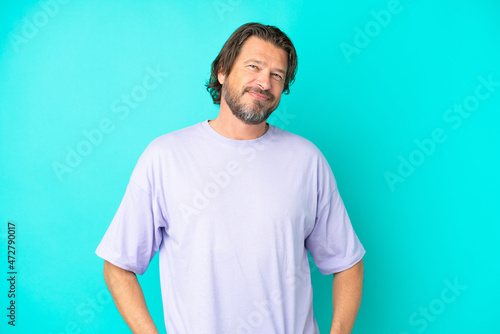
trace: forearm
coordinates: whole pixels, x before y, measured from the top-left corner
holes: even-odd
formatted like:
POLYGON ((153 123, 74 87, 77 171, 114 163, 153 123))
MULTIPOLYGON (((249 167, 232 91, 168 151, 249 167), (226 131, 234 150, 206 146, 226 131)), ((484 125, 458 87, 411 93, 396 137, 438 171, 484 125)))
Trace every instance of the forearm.
POLYGON ((347 270, 334 274, 332 289, 333 316, 330 334, 350 334, 354 325, 361 301, 362 294, 363 278, 364 272, 362 259, 357 264, 347 270))
POLYGON ((125 270, 105 261, 104 266, 104 277, 109 290, 114 300, 116 306, 121 315, 133 333, 140 334, 158 333, 147 307, 142 290, 135 273, 125 270))

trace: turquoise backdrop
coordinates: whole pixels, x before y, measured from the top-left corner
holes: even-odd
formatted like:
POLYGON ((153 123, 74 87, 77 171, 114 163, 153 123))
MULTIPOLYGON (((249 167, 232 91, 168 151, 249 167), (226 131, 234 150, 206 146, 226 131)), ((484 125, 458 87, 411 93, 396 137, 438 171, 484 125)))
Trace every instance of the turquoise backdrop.
MULTIPOLYGON (((0 15, 0 133, 2 162, 0 168, 1 304, 0 333, 128 333, 128 329, 111 300, 102 276, 103 260, 93 254, 118 207, 135 163, 149 142, 161 135, 217 116, 218 112, 204 86, 213 60, 228 37, 239 25, 254 21, 278 26, 289 35, 298 50, 299 66, 295 84, 268 122, 313 141, 328 159, 355 230, 366 249, 363 299, 353 333, 385 334, 500 333, 498 280, 500 269, 493 261, 499 250, 499 154, 500 134, 500 3, 496 1, 424 0, 306 1, 264 0, 156 1, 114 1, 26 0, 3 3, 0 15), (15 327, 9 325, 10 290, 7 242, 15 236, 15 327), (8 232, 8 221, 15 223, 15 232, 8 232)), ((322 276, 311 262, 314 296, 314 312, 322 334, 329 333, 332 312, 331 299, 332 275, 322 276)), ((140 277, 150 311, 161 333, 165 333, 161 302, 157 256, 146 273, 140 277)))

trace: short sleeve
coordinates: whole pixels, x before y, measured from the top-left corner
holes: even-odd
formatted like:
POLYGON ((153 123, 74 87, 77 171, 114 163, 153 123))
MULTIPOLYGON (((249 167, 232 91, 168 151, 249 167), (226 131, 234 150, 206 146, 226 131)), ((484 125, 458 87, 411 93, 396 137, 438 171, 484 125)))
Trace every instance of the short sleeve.
POLYGON ((315 264, 323 275, 327 275, 345 270, 350 268, 362 259, 365 253, 365 249, 360 242, 353 228, 345 207, 338 190, 336 182, 330 167, 321 152, 318 161, 317 187, 318 191, 317 201, 318 201, 315 224, 311 232, 307 237, 305 241, 305 245, 314 260, 315 264))
POLYGON ((145 272, 151 260, 157 252, 162 241, 165 225, 165 221, 152 185, 154 181, 152 162, 148 157, 149 152, 144 152, 134 170, 118 209, 95 253, 100 257, 117 266, 141 275, 145 272))

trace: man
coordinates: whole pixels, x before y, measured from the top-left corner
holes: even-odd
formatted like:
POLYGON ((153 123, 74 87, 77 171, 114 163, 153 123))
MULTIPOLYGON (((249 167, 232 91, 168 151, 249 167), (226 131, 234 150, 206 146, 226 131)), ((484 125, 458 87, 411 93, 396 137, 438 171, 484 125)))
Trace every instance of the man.
POLYGON ((278 106, 282 93, 287 94, 296 74, 297 58, 295 49, 287 36, 275 27, 251 23, 239 27, 227 41, 212 65, 212 72, 207 88, 216 104, 221 104, 218 117, 159 137, 150 143, 136 165, 119 208, 96 253, 105 260, 104 276, 119 312, 134 333, 158 333, 148 311, 136 274, 143 274, 155 253, 159 250, 160 277, 166 329, 169 334, 263 333, 308 334, 319 333, 312 307, 312 289, 307 251, 309 251, 321 273, 325 275, 335 273, 333 281, 333 315, 331 333, 340 334, 351 332, 360 305, 363 277, 362 258, 365 252, 352 227, 328 163, 316 146, 306 139, 266 123, 269 116, 278 106))

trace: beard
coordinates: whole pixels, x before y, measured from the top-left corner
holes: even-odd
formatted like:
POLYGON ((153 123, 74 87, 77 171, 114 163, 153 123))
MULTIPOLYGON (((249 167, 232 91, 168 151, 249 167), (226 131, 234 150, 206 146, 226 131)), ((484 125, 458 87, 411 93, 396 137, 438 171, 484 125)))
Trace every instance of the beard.
POLYGON ((235 116, 246 124, 256 125, 266 121, 271 114, 277 108, 279 103, 275 105, 274 104, 276 97, 270 93, 257 88, 245 87, 240 95, 237 91, 230 88, 229 82, 225 82, 228 84, 222 85, 222 94, 227 104, 234 116, 235 116), (259 101, 255 99, 248 104, 243 103, 241 99, 246 92, 255 92, 266 96, 270 99, 267 101, 259 101), (266 104, 270 104, 266 109, 266 104))

